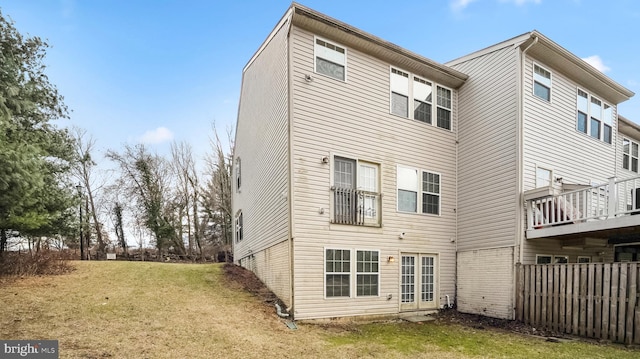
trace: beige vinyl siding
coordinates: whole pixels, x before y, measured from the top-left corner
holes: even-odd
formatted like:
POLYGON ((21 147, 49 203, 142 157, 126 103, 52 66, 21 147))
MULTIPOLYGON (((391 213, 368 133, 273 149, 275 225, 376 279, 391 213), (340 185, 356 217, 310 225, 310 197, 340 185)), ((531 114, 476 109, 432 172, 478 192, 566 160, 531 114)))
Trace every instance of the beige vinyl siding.
POLYGON ((238 242, 234 240, 234 259, 243 265, 249 262, 249 266, 283 301, 288 301, 290 294, 290 259, 288 250, 282 248, 289 246, 288 235, 289 226, 287 194, 288 190, 288 51, 287 25, 275 30, 276 34, 246 69, 243 76, 236 137, 234 159, 240 158, 241 166, 241 187, 238 193, 235 188, 237 182, 234 176, 233 212, 235 216, 240 209, 243 214, 244 239, 238 242))
MULTIPOLYGON (((445 303, 445 295, 455 296, 455 229, 456 223, 454 210, 456 201, 455 132, 389 114, 389 81, 390 65, 340 43, 347 48, 347 81, 343 82, 313 73, 313 33, 294 27, 291 34, 292 47, 293 111, 292 115, 293 197, 294 275, 295 319, 304 319, 344 316, 393 314, 399 311, 400 254, 406 252, 438 255, 437 304, 445 303), (321 163, 324 156, 331 158, 335 155, 342 156, 380 164, 380 180, 382 195, 382 227, 376 228, 331 224, 330 191, 333 161, 328 164, 321 163), (378 297, 325 298, 324 277, 324 248, 380 250, 380 288, 378 297), (441 216, 396 213, 396 171, 397 165, 409 166, 441 174, 441 216), (314 77, 312 83, 303 80, 308 73, 314 77), (388 256, 395 256, 396 262, 387 263, 388 256), (407 233, 404 239, 398 239, 401 232, 407 233)), ((452 129, 457 130, 457 92, 453 90, 452 129)))
MULTIPOLYGON (((564 183, 573 184, 589 184, 591 180, 605 183, 608 178, 614 176, 616 172, 616 145, 618 141, 617 121, 612 121, 612 145, 598 140, 576 130, 576 118, 577 114, 576 97, 577 85, 558 72, 544 64, 539 64, 552 71, 552 99, 550 104, 532 95, 532 58, 527 57, 524 70, 525 75, 524 88, 525 93, 524 112, 525 117, 524 134, 524 191, 535 188, 535 173, 536 165, 553 170, 554 177, 561 177, 564 183)), ((616 105, 588 89, 582 88, 613 107, 614 119, 616 115, 616 105)))
POLYGON ((527 243, 525 254, 523 258, 523 264, 536 264, 536 255, 540 254, 558 256, 568 256, 569 263, 577 263, 578 256, 589 256, 593 262, 613 261, 612 250, 604 247, 600 248, 587 248, 583 249, 573 248, 562 248, 562 240, 542 238, 529 241, 527 243))
POLYGON ((513 319, 513 312, 514 304, 513 300, 514 286, 514 247, 462 251, 458 253, 458 287, 457 308, 460 312, 478 314, 499 318, 513 319))
MULTIPOLYGON (((568 184, 589 184, 593 181, 604 184, 608 178, 616 175, 616 146, 618 142, 617 120, 612 122, 612 145, 598 140, 576 130, 577 107, 576 102, 577 85, 558 72, 542 63, 536 62, 552 72, 552 98, 550 103, 539 99, 532 94, 532 59, 527 56, 524 71, 525 76, 524 87, 525 94, 524 111, 524 119, 523 178, 525 191, 535 188, 536 165, 551 170, 554 178, 562 178, 562 182, 568 184)), ((537 240, 526 240, 524 246, 524 263, 528 263, 540 249, 537 240)), ((613 114, 615 119, 617 109, 616 105, 587 88, 581 88, 613 107, 613 114)), ((561 184, 554 182, 554 187, 561 188, 561 184)), ((566 253, 562 251, 558 255, 566 253)))
POLYGON ((464 251, 474 249, 511 246, 515 245, 516 225, 517 186, 517 103, 516 90, 517 78, 515 49, 509 46, 478 57, 452 65, 453 68, 469 75, 469 80, 459 90, 459 128, 458 139, 459 143, 458 166, 459 170, 458 187, 458 251, 464 251))

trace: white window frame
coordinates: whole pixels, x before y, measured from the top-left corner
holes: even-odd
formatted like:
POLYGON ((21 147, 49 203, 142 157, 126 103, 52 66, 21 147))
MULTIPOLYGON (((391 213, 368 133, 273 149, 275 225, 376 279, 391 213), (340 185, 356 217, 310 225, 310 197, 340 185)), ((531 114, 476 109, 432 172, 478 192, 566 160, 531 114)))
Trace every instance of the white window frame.
POLYGON ((631 172, 638 173, 640 170, 640 143, 637 142, 629 138, 623 137, 622 154, 622 168, 631 172), (638 155, 634 156, 633 153, 633 147, 635 144, 638 149, 638 155), (625 141, 629 141, 628 152, 625 152, 624 145, 625 141), (625 168, 624 162, 625 156, 628 157, 627 165, 625 168), (633 170, 633 160, 635 160, 636 166, 636 171, 633 170))
POLYGON ((553 258, 553 264, 564 264, 569 263, 569 256, 565 255, 554 255, 553 258), (558 262, 558 259, 563 259, 566 261, 562 262, 558 262))
POLYGON ((241 186, 241 158, 237 156, 235 163, 235 178, 236 192, 240 192, 241 186))
POLYGON ((353 265, 354 263, 352 250, 348 248, 330 247, 325 247, 323 250, 323 271, 324 269, 323 285, 324 299, 338 299, 353 298, 353 283, 352 279, 353 265), (349 252, 349 272, 327 272, 327 250, 342 251, 349 252), (327 275, 349 275, 349 296, 327 296, 327 275))
POLYGON ((536 166, 535 179, 535 188, 541 188, 548 187, 553 185, 553 170, 550 169, 542 166, 536 166), (549 174, 548 183, 547 185, 542 185, 538 180, 542 178, 538 176, 538 172, 539 170, 548 171, 549 174))
POLYGON ((367 297, 372 298, 380 296, 380 273, 381 261, 380 250, 372 249, 355 249, 355 258, 354 262, 355 268, 354 267, 355 278, 354 285, 355 289, 353 292, 355 295, 355 297, 367 297), (359 272, 357 267, 358 263, 358 252, 376 252, 378 257, 377 266, 377 272, 359 272), (361 275, 377 275, 377 293, 369 295, 358 295, 358 277, 361 275))
MULTIPOLYGON (((343 82, 347 82, 348 71, 347 70, 347 62, 348 55, 346 47, 340 44, 335 42, 318 36, 314 36, 314 42, 313 40, 314 50, 314 73, 343 82), (344 79, 342 79, 317 71, 317 59, 320 58, 324 60, 344 67, 344 79), (339 48, 343 51, 343 59, 341 60, 337 57, 327 56, 323 56, 321 51, 318 50, 318 47, 324 47, 331 51, 328 47, 318 44, 318 40, 323 42, 334 47, 339 48)), ((335 52, 339 53, 338 51, 335 52)))
MULTIPOLYGON (((335 180, 336 162, 336 158, 352 161, 355 163, 355 171, 354 175, 355 187, 354 189, 364 191, 376 193, 377 197, 364 195, 363 204, 364 205, 370 204, 374 211, 373 213, 365 208, 365 225, 380 225, 381 207, 381 198, 382 194, 381 189, 381 166, 379 163, 371 161, 359 159, 353 156, 337 154, 331 154, 332 162, 331 163, 330 185, 333 189, 336 185, 335 180), (363 171, 363 167, 376 169, 374 178, 375 190, 371 191, 367 188, 363 188, 363 178, 361 175, 363 171)), ((332 194, 331 199, 331 207, 333 211, 335 208, 334 197, 332 194)))
POLYGON ((580 87, 576 87, 576 124, 575 128, 577 132, 587 136, 593 139, 599 140, 607 144, 612 145, 614 141, 613 120, 614 122, 613 113, 614 107, 597 96, 593 96, 590 92, 580 87), (587 107, 585 132, 578 129, 579 114, 585 111, 580 110, 578 104, 578 99, 580 91, 581 92, 587 95, 587 107), (592 136, 592 119, 599 122, 599 132, 598 137, 592 136), (592 101, 594 100, 600 102, 600 113, 596 114, 592 113, 592 101), (608 127, 610 136, 609 141, 606 140, 605 135, 605 127, 608 127))
POLYGON ((591 263, 592 261, 592 257, 590 256, 578 256, 577 259, 577 263, 591 263), (586 260, 586 262, 581 262, 581 260, 586 260))
POLYGON ((355 248, 333 247, 323 247, 323 265, 324 271, 323 286, 324 298, 329 300, 355 298, 376 298, 381 296, 381 268, 382 262, 381 251, 378 249, 355 248), (327 275, 349 275, 349 296, 327 296, 327 275), (329 250, 349 252, 349 261, 348 272, 327 272, 327 251, 329 250), (362 272, 358 271, 358 252, 376 252, 378 259, 376 272, 362 272), (377 294, 373 295, 358 295, 358 275, 377 275, 377 294))
POLYGON ((536 254, 536 263, 534 264, 553 264, 554 262, 554 256, 549 254, 536 254), (549 263, 539 263, 539 258, 543 258, 544 257, 548 257, 549 259, 549 263))
POLYGON ((442 211, 442 175, 436 172, 421 170, 420 173, 420 198, 419 202, 421 210, 421 214, 440 216, 442 211), (430 213, 424 211, 424 194, 438 196, 438 204, 437 213, 430 213), (424 175, 427 174, 438 175, 438 192, 430 192, 425 190, 424 185, 424 175))
POLYGON ((437 172, 421 169, 415 167, 400 165, 396 165, 396 211, 400 213, 417 214, 429 216, 441 216, 442 212, 442 188, 443 178, 442 174, 437 172), (401 210, 399 206, 399 190, 414 192, 413 188, 416 188, 416 211, 411 211, 401 210), (434 174, 439 176, 439 193, 430 192, 424 191, 423 184, 423 177, 424 173, 434 174), (439 200, 438 205, 438 214, 426 213, 423 210, 423 194, 437 195, 439 200), (400 168, 401 169, 412 171, 416 174, 416 181, 415 186, 410 189, 401 187, 399 181, 400 168))
POLYGON ((242 210, 239 210, 236 215, 235 222, 235 239, 236 243, 242 241, 244 237, 244 221, 243 214, 242 210))
POLYGON ((540 65, 539 63, 533 62, 532 69, 532 93, 534 97, 544 101, 548 103, 552 103, 553 93, 553 72, 544 66, 540 65), (549 73, 549 79, 548 77, 549 82, 548 86, 540 81, 536 80, 536 76, 540 76, 542 75, 537 75, 535 71, 537 67, 549 73), (544 87, 549 89, 549 99, 544 98, 537 95, 535 91, 536 87, 536 83, 544 87))
POLYGON ((429 126, 440 128, 447 131, 453 131, 454 117, 454 112, 453 112, 455 92, 453 89, 405 70, 398 67, 390 66, 389 71, 389 114, 396 116, 411 119, 429 126), (419 120, 415 118, 415 100, 431 106, 430 113, 430 122, 419 120), (393 112, 393 97, 394 93, 407 97, 407 116, 399 114, 393 112), (420 99, 415 99, 415 82, 422 83, 431 87, 431 102, 420 99), (399 90, 394 91, 394 82, 392 79, 395 72, 402 76, 406 75, 407 83, 406 89, 399 90), (438 108, 444 109, 450 113, 449 124, 449 128, 438 125, 438 108), (438 104, 438 88, 446 90, 450 92, 450 107, 438 104))

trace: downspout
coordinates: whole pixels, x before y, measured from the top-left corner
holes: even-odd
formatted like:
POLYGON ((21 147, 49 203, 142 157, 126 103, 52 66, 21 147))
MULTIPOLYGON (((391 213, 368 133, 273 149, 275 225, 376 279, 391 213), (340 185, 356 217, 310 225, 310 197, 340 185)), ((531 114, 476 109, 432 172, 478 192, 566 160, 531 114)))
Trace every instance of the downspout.
POLYGON ((292 111, 293 107, 292 90, 293 83, 292 72, 292 66, 291 35, 292 23, 295 10, 293 8, 288 21, 287 40, 287 67, 288 87, 287 91, 288 105, 287 113, 288 141, 288 170, 289 174, 288 193, 288 215, 289 263, 290 282, 289 305, 288 312, 295 313, 291 311, 295 307, 294 300, 294 255, 293 202, 293 168, 292 139, 293 135, 292 120, 292 111))
POLYGON ((518 115, 517 124, 518 128, 517 143, 518 152, 517 161, 517 199, 518 203, 517 207, 517 217, 518 221, 517 226, 517 237, 519 250, 518 259, 518 263, 522 263, 523 259, 524 228, 523 221, 523 205, 523 191, 524 185, 523 181, 524 163, 524 103, 525 96, 524 85, 524 73, 526 58, 526 52, 539 41, 537 35, 532 35, 533 39, 533 42, 520 52, 520 61, 518 90, 518 115))
MULTIPOLYGON (((523 177, 524 165, 524 103, 525 99, 524 82, 524 72, 526 60, 526 52, 539 41, 537 35, 532 35, 534 41, 518 54, 520 56, 517 92, 517 99, 518 103, 517 108, 517 160, 516 158, 517 166, 517 192, 516 196, 517 202, 516 209, 516 216, 517 220, 516 229, 516 236, 518 247, 518 256, 516 264, 522 265, 524 249, 524 227, 523 223, 524 219, 524 199, 523 195, 524 181, 523 177)), ((516 319, 516 302, 517 294, 516 292, 518 276, 514 270, 512 297, 512 319, 516 319)))

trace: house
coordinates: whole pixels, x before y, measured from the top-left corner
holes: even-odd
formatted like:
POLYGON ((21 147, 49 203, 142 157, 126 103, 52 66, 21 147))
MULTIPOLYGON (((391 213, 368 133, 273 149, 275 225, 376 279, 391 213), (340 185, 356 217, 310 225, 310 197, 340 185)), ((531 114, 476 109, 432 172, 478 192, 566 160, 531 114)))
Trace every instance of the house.
MULTIPOLYGON (((457 302, 459 310, 512 319, 515 305, 515 263, 568 263, 611 260, 612 254, 607 242, 611 232, 623 225, 596 220, 602 213, 609 181, 620 173, 621 143, 617 118, 617 104, 630 98, 634 94, 536 30, 446 63, 470 77, 459 91, 458 224, 458 291, 457 302), (588 217, 589 223, 577 223, 588 217)), ((622 220, 631 219, 632 228, 640 224, 640 220, 626 215, 622 220)))
POLYGON ((293 3, 243 70, 234 155, 234 261, 251 270, 283 301, 296 319, 400 315, 426 312, 456 303, 461 311, 513 319, 515 302, 515 268, 517 263, 614 260, 610 237, 622 227, 631 232, 640 221, 633 213, 632 193, 622 192, 620 218, 608 218, 602 203, 613 204, 608 186, 617 186, 614 177, 633 179, 637 171, 639 126, 618 116, 616 106, 633 94, 535 30, 443 65, 299 4, 293 3), (583 194, 579 204, 567 193, 583 194))

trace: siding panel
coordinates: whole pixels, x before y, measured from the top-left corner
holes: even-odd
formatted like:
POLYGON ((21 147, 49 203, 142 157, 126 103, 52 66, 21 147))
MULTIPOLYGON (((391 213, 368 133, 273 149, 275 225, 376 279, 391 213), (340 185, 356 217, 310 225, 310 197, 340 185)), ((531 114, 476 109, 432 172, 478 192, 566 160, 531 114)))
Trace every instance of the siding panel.
POLYGON ((455 293, 455 216, 456 192, 455 144, 457 123, 457 91, 453 91, 452 132, 419 122, 389 114, 389 64, 354 49, 347 48, 347 82, 338 81, 313 72, 313 33, 294 27, 291 34, 293 54, 292 71, 293 94, 292 123, 294 256, 295 318, 302 319, 344 316, 393 314, 399 312, 399 255, 404 252, 434 254, 438 255, 437 298, 439 305, 446 302, 445 296, 454 297, 455 293), (382 228, 369 228, 331 224, 331 164, 322 164, 321 157, 344 156, 379 164, 382 199, 382 228), (380 290, 378 297, 324 298, 324 248, 355 249, 371 249, 380 251, 380 290), (396 168, 398 164, 441 173, 441 216, 397 213, 396 208, 396 168), (312 75, 313 82, 304 81, 305 75, 312 75), (388 256, 395 256, 396 262, 387 262, 388 256), (401 232, 407 233, 405 239, 398 239, 401 232))
POLYGON ((234 239, 234 259, 242 265, 254 271, 269 288, 285 302, 289 302, 290 294, 290 263, 288 233, 289 225, 287 195, 288 189, 288 49, 287 24, 279 29, 275 35, 250 66, 244 71, 241 93, 236 136, 234 159, 240 158, 242 187, 237 192, 234 184, 233 205, 234 215, 242 210, 244 239, 238 242, 234 239))

